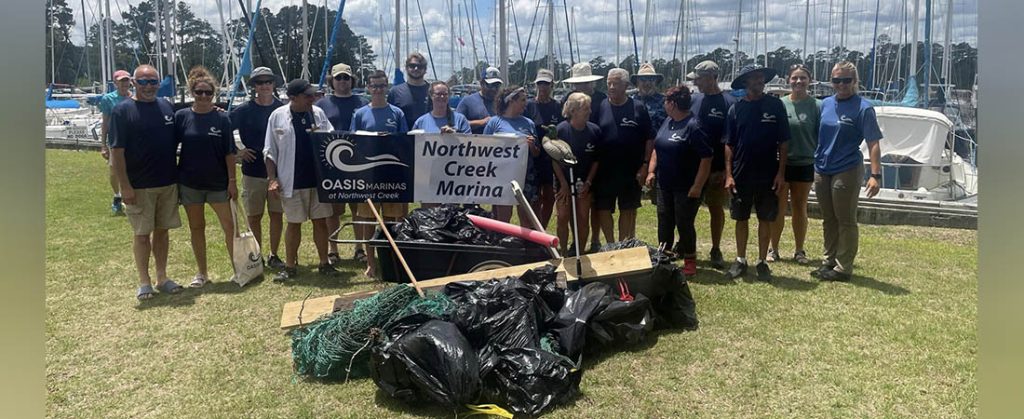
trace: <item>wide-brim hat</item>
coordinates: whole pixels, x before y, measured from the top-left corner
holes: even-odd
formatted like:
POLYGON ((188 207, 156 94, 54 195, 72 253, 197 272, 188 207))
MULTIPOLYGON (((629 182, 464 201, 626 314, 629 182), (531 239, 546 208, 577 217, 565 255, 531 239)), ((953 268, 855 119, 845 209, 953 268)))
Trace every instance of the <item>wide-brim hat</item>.
POLYGON ((249 83, 251 84, 261 79, 269 79, 274 81, 275 87, 279 87, 284 83, 282 78, 274 74, 273 74, 272 70, 267 67, 258 67, 253 69, 249 76, 249 83))
POLYGON ((763 74, 765 83, 767 83, 778 75, 777 71, 771 68, 763 67, 758 67, 754 65, 750 65, 743 67, 740 73, 731 83, 731 88, 736 90, 745 88, 745 78, 755 73, 759 73, 763 74))
POLYGON ((571 77, 561 81, 564 83, 581 83, 597 81, 604 78, 603 76, 593 75, 591 65, 585 61, 574 65, 571 70, 571 77))
POLYGON ((652 64, 648 63, 643 63, 637 73, 633 75, 631 75, 630 80, 633 85, 637 85, 639 77, 654 77, 657 79, 656 83, 659 83, 663 80, 664 76, 657 73, 652 64))

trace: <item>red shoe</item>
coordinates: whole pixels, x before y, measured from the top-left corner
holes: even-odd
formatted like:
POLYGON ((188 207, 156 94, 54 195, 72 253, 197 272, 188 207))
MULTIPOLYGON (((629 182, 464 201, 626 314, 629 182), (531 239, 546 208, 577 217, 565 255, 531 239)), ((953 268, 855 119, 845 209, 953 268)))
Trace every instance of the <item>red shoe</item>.
POLYGON ((695 258, 686 258, 684 261, 684 265, 682 271, 685 276, 695 276, 697 273, 696 262, 695 258))

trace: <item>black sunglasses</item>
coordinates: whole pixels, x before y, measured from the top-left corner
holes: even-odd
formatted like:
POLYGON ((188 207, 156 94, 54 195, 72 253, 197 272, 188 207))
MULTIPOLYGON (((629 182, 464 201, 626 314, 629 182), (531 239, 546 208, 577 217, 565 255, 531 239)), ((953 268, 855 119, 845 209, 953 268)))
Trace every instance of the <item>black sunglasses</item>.
POLYGON ((830 79, 833 84, 847 84, 852 83, 854 79, 851 77, 844 77, 842 78, 834 77, 830 79))
POLYGON ((335 75, 334 80, 341 81, 349 81, 353 79, 350 76, 343 74, 337 76, 336 77, 335 75))
POLYGON ((193 95, 196 96, 211 96, 214 94, 213 90, 193 90, 193 95))
POLYGON ((412 69, 425 69, 427 65, 423 64, 415 64, 409 63, 411 64, 407 64, 407 68, 412 69))
POLYGON ((140 85, 143 86, 155 86, 159 84, 161 80, 153 79, 136 79, 135 82, 140 85))
POLYGON ((536 85, 541 86, 548 86, 552 84, 551 82, 543 81, 538 81, 537 80, 536 85))
POLYGON ((366 87, 373 89, 383 89, 387 87, 387 84, 371 84, 366 87))
POLYGON ((260 80, 253 81, 252 85, 262 85, 273 84, 274 82, 274 80, 262 79, 260 80))

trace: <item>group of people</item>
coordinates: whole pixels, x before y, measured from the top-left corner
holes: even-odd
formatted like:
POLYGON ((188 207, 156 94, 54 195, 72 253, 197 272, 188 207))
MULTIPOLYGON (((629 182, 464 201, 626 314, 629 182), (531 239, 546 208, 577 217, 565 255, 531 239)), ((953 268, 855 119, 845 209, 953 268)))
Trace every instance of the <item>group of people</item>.
MULTIPOLYGON (((674 86, 661 93, 657 86, 664 78, 646 63, 632 76, 626 69, 612 68, 606 76, 607 95, 594 87, 605 76, 593 75, 589 63, 574 64, 571 77, 561 81, 574 89, 560 103, 553 98, 554 74, 541 68, 534 79, 535 95, 532 99, 524 86, 505 85, 497 68, 489 67, 482 74, 479 91, 461 99, 456 109, 449 108, 449 86, 443 82, 426 83, 426 57, 414 52, 405 60, 406 82, 390 87, 385 72, 375 70, 365 81, 371 100, 352 94, 356 78, 350 66, 341 62, 330 69, 330 94, 318 99, 317 89, 306 80, 295 79, 286 84, 287 104, 277 98, 274 90, 284 82, 265 66, 250 73, 251 99, 227 113, 214 105, 218 83, 201 65, 189 72, 187 87, 195 102, 176 112, 170 102, 155 97, 160 78, 153 66, 140 65, 131 76, 123 70, 114 74, 117 90, 102 97, 104 156, 111 163, 112 211, 126 214, 134 232, 133 251, 140 282, 136 295, 141 301, 156 294, 181 292, 182 287, 167 277, 168 230, 181 226, 178 203, 185 207, 197 269, 190 287, 201 287, 210 281, 207 271, 204 206, 209 203, 217 217, 230 255, 234 232, 230 200, 240 198, 250 228, 262 246, 262 214, 269 213, 270 244, 266 264, 277 271, 273 280, 286 281, 296 277, 302 223, 310 220, 321 274, 333 275, 340 260, 336 244, 328 240, 348 206, 356 223, 356 239, 371 238, 374 218, 367 204, 333 204, 318 201, 312 132, 347 131, 509 134, 525 137, 529 148, 524 193, 545 229, 557 212, 557 232, 565 252, 571 223, 571 185, 577 185, 578 244, 586 244, 592 230, 591 253, 600 247, 599 232, 608 243, 629 238, 636 236, 636 216, 644 186, 656 189, 658 243, 669 253, 682 257, 684 274, 696 275, 696 216, 702 203, 710 210, 712 265, 722 270, 726 264, 720 247, 726 203, 736 224, 737 256, 725 275, 735 279, 747 271, 748 220, 753 209, 758 219, 758 279, 772 278, 767 262, 780 260, 779 243, 788 202, 792 209, 796 261, 806 265, 807 197, 813 184, 824 218, 825 261, 813 274, 825 280, 849 280, 857 247, 856 205, 864 167, 859 145, 868 142, 872 176, 867 183, 869 197, 878 192, 880 131, 869 103, 858 96, 856 67, 843 61, 831 71, 836 95, 821 102, 808 94, 811 72, 797 64, 786 75, 793 93, 781 99, 764 94, 764 84, 776 75, 770 68, 746 68, 732 81, 733 95, 719 89, 719 67, 706 60, 687 76, 701 93, 692 94, 686 86, 674 86), (550 126, 571 148, 578 162, 571 170, 542 151, 541 140, 550 126), (150 254, 156 263, 156 288, 148 271, 150 254), (242 170, 241 193, 237 186, 236 159, 242 170), (283 230, 285 259, 278 255, 283 230), (631 83, 639 89, 632 97, 626 94, 631 83), (233 131, 238 131, 242 146, 236 148, 233 131)), ((356 246, 353 258, 366 263, 366 276, 376 275, 373 248, 356 246)), ((408 203, 385 203, 380 207, 384 219, 397 220, 408 214, 408 203)), ((493 205, 495 219, 510 221, 512 206, 493 205)), ((519 208, 519 220, 527 220, 526 208, 519 208)))

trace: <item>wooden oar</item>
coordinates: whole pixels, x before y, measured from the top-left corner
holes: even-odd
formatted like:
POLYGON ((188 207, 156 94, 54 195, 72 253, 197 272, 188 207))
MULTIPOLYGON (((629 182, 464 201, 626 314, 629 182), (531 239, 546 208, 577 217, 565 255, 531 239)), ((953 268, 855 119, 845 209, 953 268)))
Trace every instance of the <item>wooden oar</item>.
POLYGON ((371 199, 368 197, 366 201, 371 211, 375 217, 391 247, 399 259, 407 275, 421 298, 425 297, 424 293, 417 282, 414 275, 411 271, 397 245, 394 241, 386 225, 376 209, 371 199))

